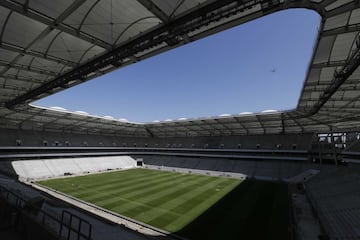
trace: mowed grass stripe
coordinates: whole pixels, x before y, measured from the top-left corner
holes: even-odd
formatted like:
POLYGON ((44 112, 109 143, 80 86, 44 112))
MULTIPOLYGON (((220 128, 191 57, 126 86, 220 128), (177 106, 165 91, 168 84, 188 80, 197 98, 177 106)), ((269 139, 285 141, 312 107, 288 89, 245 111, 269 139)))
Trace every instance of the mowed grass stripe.
POLYGON ((177 189, 180 184, 186 184, 194 181, 198 181, 199 177, 195 175, 191 176, 186 175, 182 175, 181 178, 180 178, 175 181, 171 181, 167 180, 162 183, 152 187, 143 192, 139 192, 135 195, 128 196, 128 197, 137 201, 145 202, 149 202, 155 199, 165 195, 172 191, 174 191, 174 189, 177 189))
MULTIPOLYGON (((135 181, 145 181, 154 177, 152 176, 158 176, 161 174, 153 172, 155 173, 153 173, 142 175, 142 173, 138 171, 137 170, 135 175, 135 173, 128 177, 126 177, 122 176, 122 173, 118 173, 118 176, 114 176, 116 177, 116 179, 112 178, 105 181, 98 181, 98 183, 96 184, 90 183, 88 182, 83 185, 88 185, 92 187, 92 189, 99 188, 103 188, 104 186, 108 186, 119 183, 123 183, 126 184, 131 183, 135 181)), ((167 175, 165 172, 164 175, 167 175)), ((81 191, 79 192, 83 192, 83 191, 81 191)), ((85 190, 84 192, 84 193, 86 192, 85 190)), ((88 189, 87 189, 86 190, 90 190, 88 189)))
MULTIPOLYGON (((133 177, 134 179, 141 174, 141 169, 131 169, 131 170, 112 172, 107 172, 106 174, 102 173, 98 173, 89 175, 81 176, 74 176, 66 178, 54 179, 45 181, 41 181, 38 183, 45 185, 49 187, 55 188, 60 187, 63 192, 70 192, 74 191, 79 192, 86 191, 88 190, 87 186, 95 187, 100 186, 119 181, 122 177, 128 175, 133 177), (134 174, 135 170, 138 174, 134 174), (79 185, 76 187, 73 185, 79 185), (127 173, 128 171, 132 174, 127 173)), ((149 177, 147 176, 151 174, 145 174, 144 178, 145 177, 149 177)), ((126 178, 131 182, 131 177, 126 178)), ((156 174, 155 172, 152 174, 156 174)))
MULTIPOLYGON (((137 202, 142 201, 146 197, 157 196, 168 189, 177 184, 190 181, 194 178, 196 178, 196 176, 191 177, 187 176, 186 178, 185 176, 178 174, 180 175, 175 178, 170 178, 164 179, 160 182, 151 185, 144 188, 139 188, 138 187, 136 191, 130 191, 127 193, 121 195, 122 198, 124 198, 132 200, 137 202)), ((114 201, 110 199, 98 203, 107 208, 111 209, 118 206, 115 199, 115 201, 114 201)), ((121 208, 125 209, 128 207, 123 205, 122 204, 121 208)))
POLYGON ((198 186, 203 186, 203 184, 209 180, 206 178, 202 178, 202 176, 192 175, 186 177, 191 178, 189 181, 184 181, 189 183, 184 187, 179 187, 179 185, 175 187, 174 186, 163 190, 163 191, 153 195, 153 197, 146 198, 143 202, 145 205, 141 207, 134 206, 131 208, 124 211, 121 207, 113 209, 116 211, 120 210, 123 215, 131 217, 141 221, 148 221, 138 215, 146 216, 150 216, 146 213, 152 210, 157 211, 157 214, 170 213, 166 207, 162 206, 168 201, 173 198, 177 198, 186 192, 188 192, 190 188, 198 186))
POLYGON ((225 195, 236 187, 240 182, 236 180, 230 179, 231 180, 224 181, 214 186, 202 191, 197 190, 193 191, 194 197, 186 200, 182 203, 178 205, 171 209, 172 212, 183 213, 187 214, 181 214, 179 218, 168 219, 162 215, 161 215, 149 222, 150 225, 155 224, 160 228, 164 229, 170 232, 174 232, 180 230, 180 226, 183 226, 192 221, 202 214, 204 212, 211 206, 221 199, 225 195), (222 195, 214 194, 214 189, 220 188, 223 194, 222 195))
POLYGON ((136 184, 141 183, 152 181, 155 181, 156 179, 165 178, 171 175, 172 174, 157 174, 159 175, 154 174, 149 177, 143 178, 135 178, 128 181, 126 180, 127 179, 123 180, 120 179, 110 184, 98 186, 94 188, 90 185, 88 188, 88 191, 85 192, 83 191, 79 193, 76 193, 78 197, 86 197, 90 195, 95 192, 109 192, 122 188, 129 188, 136 184))
POLYGON ((83 184, 87 184, 89 183, 89 179, 91 179, 92 186, 96 186, 100 184, 100 185, 104 183, 109 180, 112 181, 118 177, 120 172, 120 175, 125 177, 127 175, 135 177, 134 173, 135 171, 139 172, 143 169, 133 169, 129 170, 125 170, 113 172, 107 172, 106 174, 102 173, 98 173, 89 175, 80 176, 76 176, 68 178, 60 179, 52 179, 54 180, 42 181, 49 185, 51 184, 55 184, 59 182, 63 183, 67 183, 74 184, 72 183, 83 184))
MULTIPOLYGON (((110 179, 116 179, 114 180, 110 180, 104 181, 104 179, 100 180, 93 180, 89 175, 86 182, 82 181, 82 183, 73 180, 71 185, 61 189, 65 189, 63 191, 69 194, 75 193, 79 197, 85 196, 89 193, 99 189, 106 190, 107 185, 110 187, 116 184, 118 184, 119 187, 129 185, 130 183, 134 183, 143 181, 147 181, 149 179, 153 179, 154 176, 158 176, 162 175, 166 176, 171 174, 164 172, 159 173, 154 172, 149 174, 142 175, 143 171, 128 170, 133 172, 129 177, 124 178, 122 175, 123 171, 121 172, 117 172, 117 174, 113 174, 110 179), (97 183, 95 185, 93 181, 97 183), (74 184, 77 185, 78 186, 74 186, 74 184)), ((71 181, 71 179, 67 179, 67 181, 71 181)), ((135 170, 141 170, 140 168, 135 170)), ((60 183, 63 184, 65 181, 60 183)), ((57 180, 62 180, 61 178, 57 180)))
POLYGON ((144 181, 148 179, 150 179, 154 176, 166 175, 170 175, 170 173, 169 172, 161 171, 163 172, 155 171, 151 171, 147 173, 147 172, 142 169, 131 169, 131 170, 124 171, 126 172, 128 171, 132 173, 130 174, 125 174, 121 171, 122 172, 117 172, 116 179, 112 180, 114 178, 109 178, 106 180, 97 184, 89 183, 93 187, 101 187, 105 185, 110 185, 119 181, 125 182, 126 183, 134 181, 142 180, 144 181))
MULTIPOLYGON (((155 206, 151 206, 147 204, 149 203, 143 201, 139 201, 129 198, 124 198, 121 196, 116 196, 115 198, 114 196, 115 201, 107 205, 99 203, 93 203, 95 204, 102 207, 121 214, 127 216, 132 217, 122 213, 125 211, 130 208, 145 209, 153 208, 155 206)), ((182 181, 183 181, 183 179, 179 179, 182 181)))
POLYGON ((68 193, 76 195, 76 197, 81 198, 85 198, 94 194, 94 193, 109 192, 113 190, 113 189, 117 189, 130 186, 134 183, 147 181, 149 180, 153 180, 155 176, 160 177, 161 176, 151 175, 151 176, 136 178, 132 178, 127 180, 118 179, 109 183, 103 184, 93 187, 90 181, 88 184, 84 184, 77 187, 73 187, 73 189, 68 193), (79 189, 79 191, 75 190, 79 189))
POLYGON ((160 183, 165 179, 169 180, 174 178, 178 178, 181 176, 177 175, 172 175, 174 174, 167 176, 162 175, 158 176, 153 176, 153 178, 152 179, 145 182, 143 181, 136 181, 133 183, 124 185, 122 184, 114 184, 110 186, 104 187, 104 189, 98 189, 85 195, 82 195, 81 198, 91 202, 94 203, 103 201, 111 197, 121 196, 121 195, 129 192, 147 188, 155 184, 160 183))

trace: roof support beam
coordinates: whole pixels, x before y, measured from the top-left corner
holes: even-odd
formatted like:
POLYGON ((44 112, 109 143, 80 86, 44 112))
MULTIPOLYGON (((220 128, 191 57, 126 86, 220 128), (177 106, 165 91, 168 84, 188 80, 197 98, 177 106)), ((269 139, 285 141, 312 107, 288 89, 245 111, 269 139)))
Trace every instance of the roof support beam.
POLYGON ((294 121, 294 122, 297 126, 298 127, 300 128, 302 133, 305 131, 303 125, 301 124, 300 123, 297 119, 296 117, 293 117, 288 114, 287 115, 290 119, 290 120, 294 121))
POLYGON ((320 115, 324 113, 329 113, 330 111, 333 115, 340 116, 338 115, 343 115, 343 113, 357 114, 360 113, 360 111, 358 109, 343 107, 342 107, 340 112, 339 109, 340 108, 335 108, 323 107, 319 113, 320 115))
POLYGON ((308 117, 308 119, 318 124, 319 125, 324 125, 328 127, 329 129, 330 132, 331 127, 332 126, 325 121, 320 121, 316 119, 313 117, 308 117))
MULTIPOLYGON (((59 19, 54 19, 47 16, 42 15, 38 12, 31 10, 33 9, 27 8, 25 10, 23 5, 16 3, 4 0, 0 0, 0 6, 11 10, 27 17, 33 20, 37 21, 46 25, 53 29, 57 29, 71 35, 93 44, 100 46, 106 49, 111 49, 111 44, 105 42, 95 37, 90 35, 83 32, 76 31, 78 30, 61 23, 63 20, 74 11, 76 10, 75 5, 67 12, 66 11, 67 16, 63 16, 63 18, 60 22, 59 19)), ((78 8, 85 0, 77 1, 79 3, 78 8)))
POLYGON ((183 0, 179 1, 177 5, 172 11, 169 16, 169 18, 172 18, 173 16, 176 12, 183 4, 185 1, 186 0, 183 0))
MULTIPOLYGON (((191 125, 199 128, 202 130, 195 130, 190 127, 192 126, 185 126, 187 127, 180 125, 178 126, 187 128, 186 132, 187 131, 186 135, 187 134, 189 134, 189 132, 196 132, 198 135, 199 131, 203 131, 207 132, 211 135, 212 134, 210 130, 203 127, 201 123, 205 122, 203 120, 199 121, 201 122, 200 124, 196 123, 195 124, 196 125, 191 125)), ((194 124, 195 123, 191 121, 190 122, 194 124)))
POLYGON ((29 90, 28 89, 21 86, 18 86, 10 85, 5 82, 5 84, 3 84, 3 89, 1 90, 8 91, 21 91, 25 92, 29 90))
POLYGON ((318 118, 322 120, 319 120, 322 122, 334 122, 334 120, 335 118, 337 122, 338 119, 347 118, 352 116, 354 117, 360 114, 360 113, 347 112, 347 111, 342 112, 341 115, 334 113, 330 111, 328 112, 323 112, 323 111, 317 115, 316 116, 320 115, 319 116, 318 118), (324 118, 327 120, 323 120, 324 118), (322 117, 323 119, 321 119, 322 117))
POLYGON ((3 97, 3 99, 11 99, 12 98, 14 94, 12 93, 3 93, 2 92, 1 97, 3 97))
POLYGON ((81 119, 83 120, 74 121, 73 123, 69 124, 63 124, 62 126, 62 130, 64 131, 69 130, 73 130, 75 127, 80 126, 84 124, 88 123, 87 120, 81 119))
MULTIPOLYGON (((307 90, 309 88, 315 90, 321 90, 321 91, 325 90, 326 86, 327 88, 329 84, 327 83, 321 83, 314 82, 310 83, 307 83, 306 86, 307 90)), ((350 79, 352 80, 347 80, 341 87, 341 89, 348 90, 354 90, 354 86, 359 85, 360 85, 360 84, 359 80, 355 79, 350 79)))
POLYGON ((42 69, 35 67, 28 66, 20 64, 15 64, 15 63, 10 65, 1 61, 0 62, 0 66, 17 69, 20 70, 31 72, 44 75, 52 76, 56 76, 58 73, 43 69, 42 69))
POLYGON ((334 120, 334 117, 334 116, 329 113, 327 114, 323 114, 321 115, 328 116, 327 119, 333 119, 333 120, 326 120, 321 122, 322 125, 326 125, 330 127, 332 126, 336 126, 338 124, 342 122, 353 121, 354 121, 358 122, 359 120, 360 115, 358 114, 348 114, 342 117, 336 117, 336 120, 334 120))
POLYGON ((341 6, 329 11, 324 11, 325 17, 331 17, 347 12, 352 10, 360 6, 360 2, 357 0, 354 1, 341 6))
MULTIPOLYGON (((53 122, 55 122, 61 119, 65 119, 73 122, 69 124, 62 124, 61 130, 64 131, 71 130, 75 130, 80 126, 84 127, 85 128, 90 129, 94 127, 94 125, 100 125, 104 124, 91 117, 83 116, 86 118, 82 119, 74 119, 70 117, 74 115, 71 113, 65 113, 61 116, 57 116, 51 115, 51 109, 40 109, 43 110, 40 115, 47 118, 54 118, 58 119, 53 122), (85 126, 86 124, 90 124, 90 126, 85 126)), ((124 125, 110 124, 111 128, 113 128, 117 130, 124 130, 129 129, 133 127, 133 125, 125 124, 124 125)), ((39 108, 33 107, 32 106, 31 110, 35 109, 36 110, 39 108)), ((36 115, 40 112, 36 112, 35 115, 36 115)), ((109 126, 109 124, 106 125, 109 126)))
POLYGON ((320 4, 325 8, 327 6, 339 0, 323 0, 320 4))
POLYGON ((345 66, 343 65, 347 62, 345 60, 343 61, 333 61, 321 63, 312 64, 311 67, 312 68, 316 68, 333 67, 340 67, 345 66))
POLYGON ((356 101, 358 101, 360 98, 360 94, 352 98, 351 98, 344 101, 349 101, 344 105, 342 106, 337 108, 336 111, 339 112, 340 112, 347 107, 356 101))
POLYGON ((155 137, 152 131, 147 127, 145 127, 146 132, 148 133, 151 138, 154 138, 155 137))
POLYGON ((49 121, 43 124, 42 125, 43 128, 45 128, 49 125, 54 123, 58 121, 58 120, 67 119, 66 115, 67 116, 71 114, 72 113, 67 113, 67 114, 63 116, 60 118, 56 117, 56 118, 49 121))
MULTIPOLYGON (((101 135, 101 132, 105 132, 106 131, 110 134, 114 134, 117 132, 109 129, 102 129, 98 127, 90 126, 92 127, 86 127, 88 126, 82 127, 82 126, 80 127, 84 129, 82 129, 80 130, 81 132, 85 132, 85 130, 88 135, 90 130, 91 131, 93 132, 89 134, 96 134, 101 135)), ((59 130, 62 130, 64 132, 68 131, 72 132, 77 131, 79 132, 79 128, 78 126, 76 129, 72 128, 68 128, 66 129, 62 128, 59 130)))
POLYGON ((321 108, 332 96, 339 88, 353 73, 359 66, 360 64, 360 36, 357 37, 356 44, 357 48, 355 49, 353 53, 350 57, 346 62, 347 62, 339 72, 335 71, 333 80, 330 84, 329 86, 320 97, 319 100, 313 107, 309 112, 310 116, 318 112, 321 108))
POLYGON ((258 115, 255 115, 256 118, 261 127, 261 129, 262 129, 264 134, 266 134, 266 130, 258 115))
MULTIPOLYGON (((33 113, 28 117, 19 122, 18 125, 22 125, 23 124, 27 121, 31 121, 32 118, 40 114, 45 111, 44 109, 40 109, 38 112, 34 113, 33 113)), ((34 120, 33 122, 35 122, 34 120)))
POLYGON ((27 12, 28 11, 29 1, 31 0, 26 0, 23 6, 24 11, 27 12))
POLYGON ((237 117, 234 117, 235 120, 246 132, 247 135, 249 132, 248 130, 243 124, 237 117))
MULTIPOLYGON (((230 128, 226 126, 227 125, 221 122, 217 119, 214 119, 217 123, 225 128, 225 129, 231 133, 230 135, 234 134, 233 133, 232 129, 230 129, 230 128)), ((224 129, 223 129, 219 131, 224 131, 224 129)))
POLYGON ((285 134, 285 126, 283 114, 281 114, 281 120, 282 134, 285 134))
POLYGON ((0 48, 13 52, 38 58, 53 62, 61 64, 68 66, 74 66, 78 65, 74 62, 69 61, 64 59, 59 58, 54 56, 48 55, 45 56, 44 54, 32 51, 28 51, 23 48, 24 47, 17 46, 11 43, 5 42, 1 42, 0 44, 0 48))
POLYGON ((164 23, 168 22, 169 18, 157 5, 150 0, 137 0, 137 1, 152 13, 164 23))
POLYGON ((7 117, 17 113, 18 112, 13 111, 11 112, 9 112, 5 114, 0 115, 0 119, 6 119, 7 117))
POLYGON ((0 76, 0 78, 8 79, 11 80, 23 82, 31 84, 41 84, 45 82, 47 80, 41 81, 40 81, 37 79, 30 78, 26 78, 19 76, 7 74, 3 74, 5 75, 0 76))
POLYGON ((321 32, 321 36, 329 36, 341 34, 352 32, 360 31, 360 24, 351 24, 353 25, 348 25, 341 27, 329 30, 328 30, 321 32))

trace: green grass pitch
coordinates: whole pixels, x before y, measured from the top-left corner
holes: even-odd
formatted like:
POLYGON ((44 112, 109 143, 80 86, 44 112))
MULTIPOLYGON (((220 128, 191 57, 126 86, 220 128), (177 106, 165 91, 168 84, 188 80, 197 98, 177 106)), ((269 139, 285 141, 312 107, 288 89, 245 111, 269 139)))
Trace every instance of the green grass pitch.
POLYGON ((38 182, 41 184, 131 218, 182 236, 193 239, 288 239, 288 211, 287 188, 285 184, 246 180, 242 181, 236 179, 189 174, 143 169, 132 169, 130 170, 50 180, 38 182))

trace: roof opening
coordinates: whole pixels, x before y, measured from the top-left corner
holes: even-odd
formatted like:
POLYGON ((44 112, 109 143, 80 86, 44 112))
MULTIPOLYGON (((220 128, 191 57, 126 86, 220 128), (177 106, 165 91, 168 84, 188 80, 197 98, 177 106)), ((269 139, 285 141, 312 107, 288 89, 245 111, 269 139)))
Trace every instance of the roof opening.
POLYGON ((151 122, 155 119, 161 120, 194 118, 253 112, 288 110, 296 107, 317 36, 320 23, 320 16, 313 11, 302 9, 292 9, 273 14, 191 43, 118 70, 93 80, 35 102, 36 105, 55 106, 60 106, 71 111, 79 111, 110 118, 123 118, 138 122, 151 122))

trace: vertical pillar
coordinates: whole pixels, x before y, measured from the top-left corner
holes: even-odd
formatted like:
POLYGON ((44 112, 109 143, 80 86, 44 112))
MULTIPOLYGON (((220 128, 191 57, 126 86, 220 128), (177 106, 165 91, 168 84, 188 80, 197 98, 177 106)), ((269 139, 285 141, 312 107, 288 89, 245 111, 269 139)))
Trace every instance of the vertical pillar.
POLYGON ((335 165, 338 165, 337 158, 337 153, 335 145, 334 135, 333 133, 332 126, 330 126, 330 136, 333 153, 333 156, 335 165))

